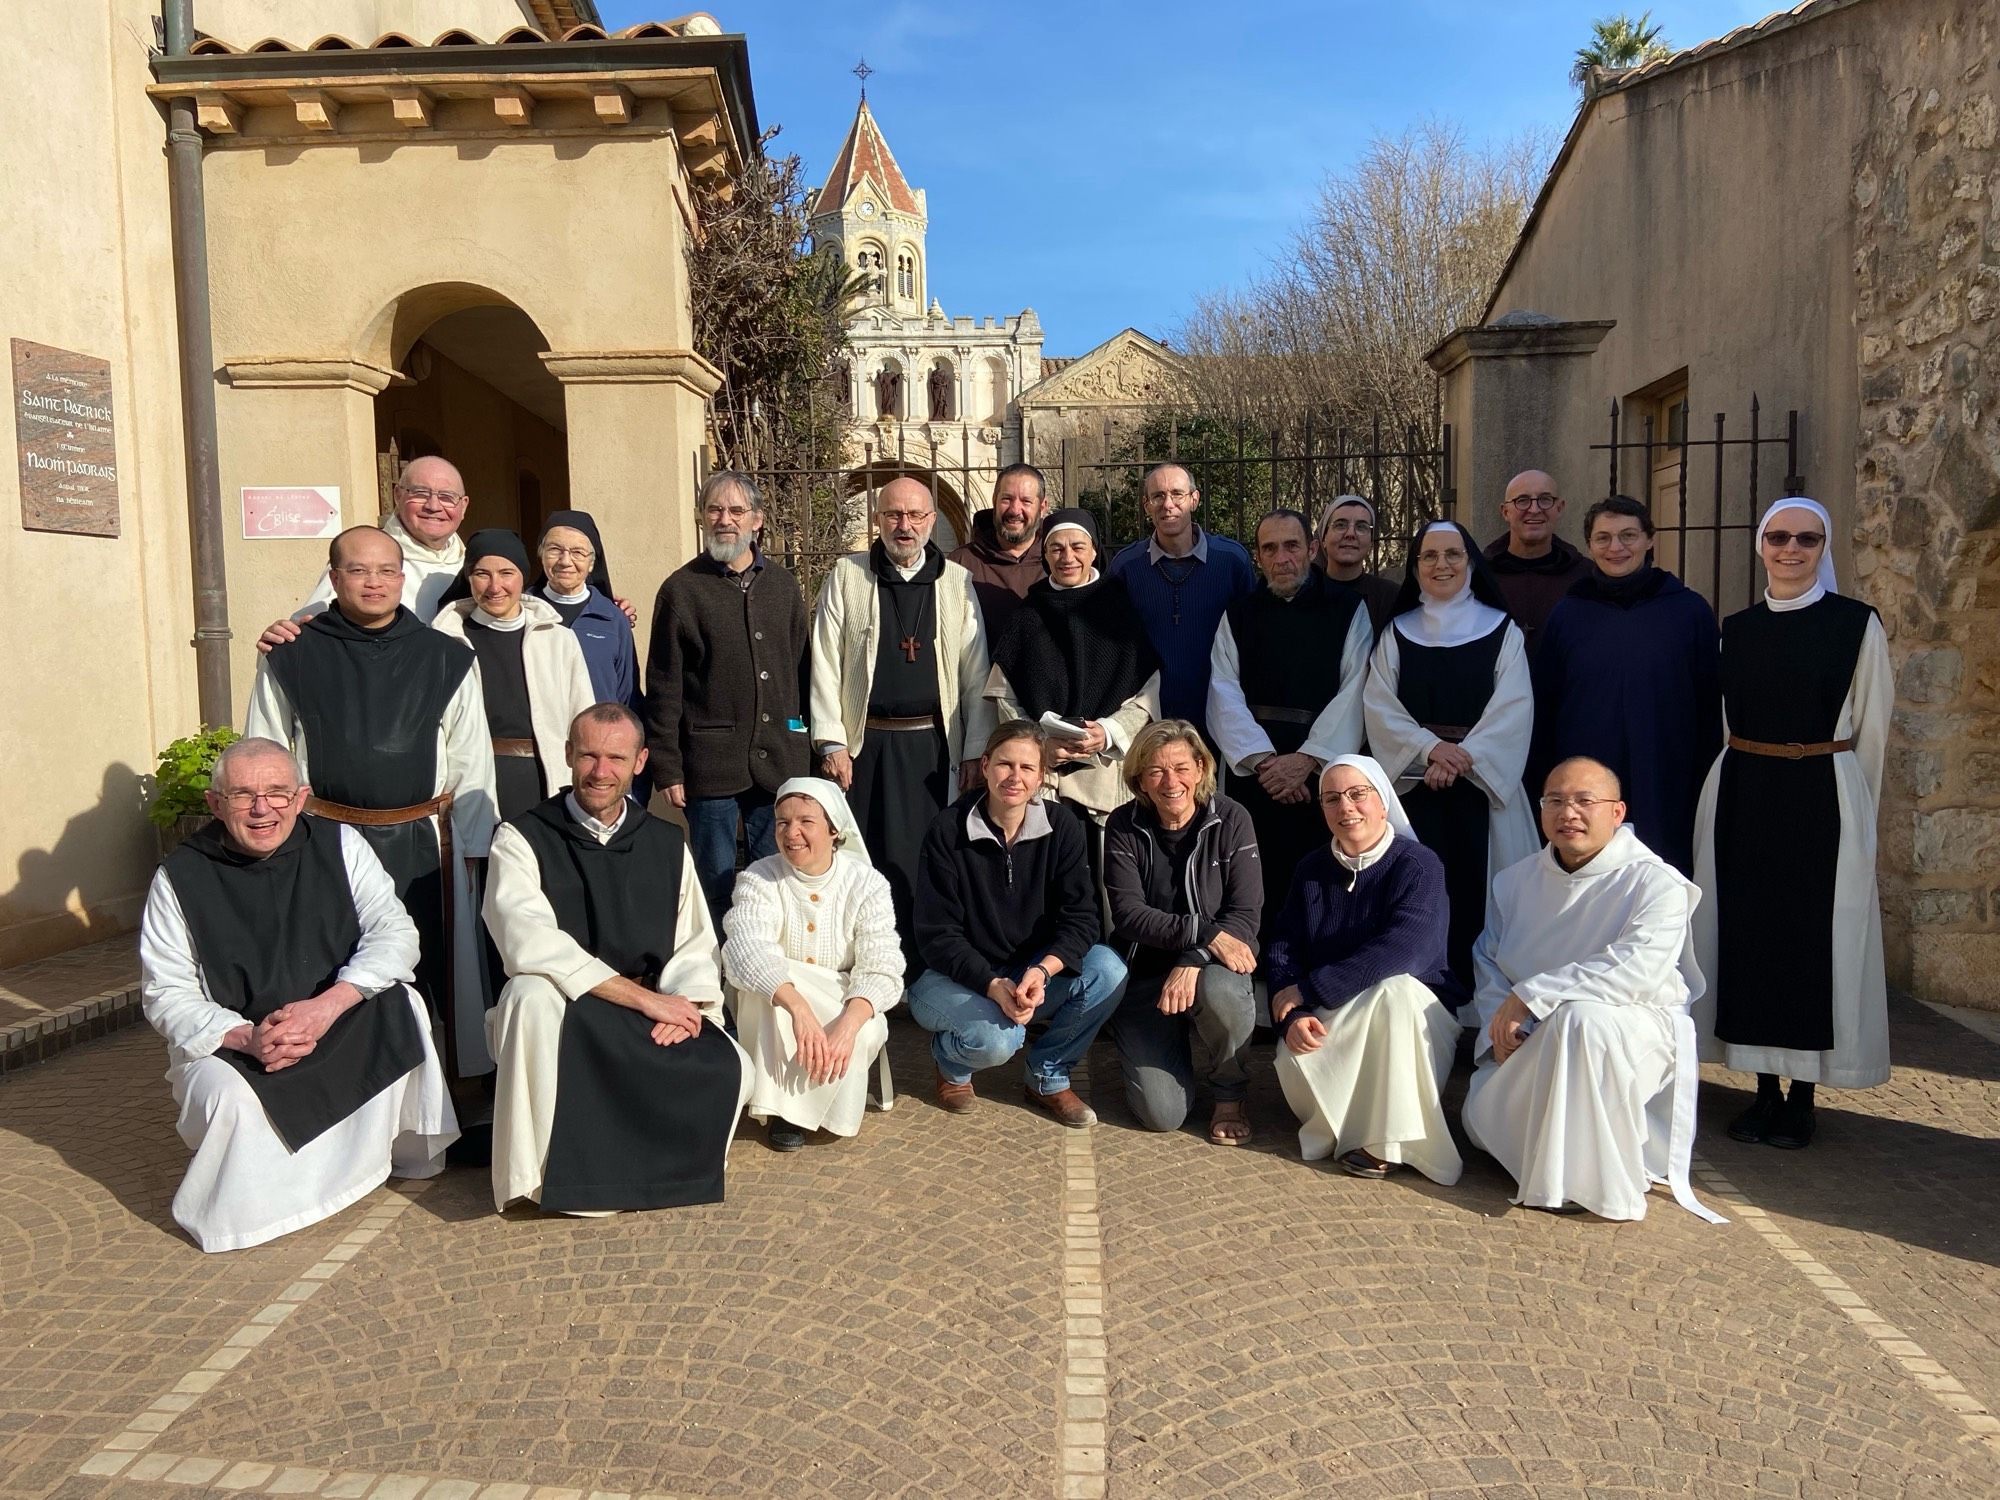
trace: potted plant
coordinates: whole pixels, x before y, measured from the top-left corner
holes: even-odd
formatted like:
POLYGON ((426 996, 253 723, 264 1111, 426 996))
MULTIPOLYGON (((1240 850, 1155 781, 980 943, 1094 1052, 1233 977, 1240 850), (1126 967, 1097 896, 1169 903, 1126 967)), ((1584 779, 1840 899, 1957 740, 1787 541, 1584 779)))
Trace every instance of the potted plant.
POLYGON ((162 859, 205 822, 209 816, 204 797, 216 761, 223 749, 241 737, 234 729, 224 726, 177 738, 159 753, 148 814, 157 831, 162 859))

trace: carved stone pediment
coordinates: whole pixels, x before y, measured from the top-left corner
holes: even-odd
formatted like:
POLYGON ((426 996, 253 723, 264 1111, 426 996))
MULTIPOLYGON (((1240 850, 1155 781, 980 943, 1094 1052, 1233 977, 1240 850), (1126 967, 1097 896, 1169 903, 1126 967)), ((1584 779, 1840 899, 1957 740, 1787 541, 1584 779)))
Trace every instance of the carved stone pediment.
POLYGON ((1025 408, 1112 407, 1156 407, 1177 401, 1184 383, 1179 360, 1165 346, 1129 328, 1023 392, 1019 403, 1025 408))

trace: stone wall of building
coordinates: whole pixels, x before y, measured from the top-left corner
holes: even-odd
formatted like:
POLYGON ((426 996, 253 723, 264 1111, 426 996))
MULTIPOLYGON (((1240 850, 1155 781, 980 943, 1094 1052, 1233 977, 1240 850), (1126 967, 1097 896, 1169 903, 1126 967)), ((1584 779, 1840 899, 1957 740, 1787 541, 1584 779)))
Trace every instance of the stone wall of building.
POLYGON ((1860 379, 1854 553, 1859 592, 1879 609, 1890 638, 1898 688, 1881 823, 1883 899, 1890 979, 1927 998, 2000 1009, 2000 575, 2000 338, 2000 217, 1993 205, 2000 188, 2000 76, 1995 76, 1996 6, 1976 0, 1918 6, 1877 33, 1878 80, 1867 129, 1854 151, 1856 346, 1860 379))

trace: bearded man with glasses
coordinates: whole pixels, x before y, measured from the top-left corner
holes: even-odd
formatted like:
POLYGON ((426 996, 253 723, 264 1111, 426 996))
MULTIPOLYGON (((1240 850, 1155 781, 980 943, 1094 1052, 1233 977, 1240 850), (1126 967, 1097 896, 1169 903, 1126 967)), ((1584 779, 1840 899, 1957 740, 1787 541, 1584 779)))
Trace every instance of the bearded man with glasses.
POLYGON ((1485 548, 1488 565, 1505 600, 1509 615, 1522 630, 1529 662, 1534 660, 1544 622, 1576 581, 1590 574, 1590 560, 1557 535, 1557 526, 1565 505, 1550 474, 1531 469, 1516 475, 1509 483, 1499 510, 1508 532, 1485 548))
POLYGON ((150 889, 141 926, 142 997, 146 1017, 168 1043, 179 1134, 195 1155, 172 1203, 173 1217, 206 1252, 245 1248, 321 1221, 370 1192, 389 1176, 432 1177, 459 1132, 421 1002, 409 987, 418 953, 418 935, 380 861, 356 830, 303 814, 310 790, 283 744, 247 737, 219 757, 206 798, 213 820, 167 856, 150 889))
POLYGON ((1688 1183, 1698 1078, 1696 1032, 1688 1010, 1705 985, 1693 955, 1691 919, 1701 891, 1633 836, 1617 777, 1600 762, 1577 756, 1552 769, 1539 804, 1547 847, 1503 870, 1494 882, 1487 925, 1474 951, 1480 1031, 1463 1119, 1469 1141, 1493 1156, 1518 1183, 1514 1203, 1557 1212, 1585 1210, 1614 1221, 1643 1219, 1651 1183, 1666 1182, 1680 1206, 1711 1222, 1721 1221, 1696 1200, 1688 1183))

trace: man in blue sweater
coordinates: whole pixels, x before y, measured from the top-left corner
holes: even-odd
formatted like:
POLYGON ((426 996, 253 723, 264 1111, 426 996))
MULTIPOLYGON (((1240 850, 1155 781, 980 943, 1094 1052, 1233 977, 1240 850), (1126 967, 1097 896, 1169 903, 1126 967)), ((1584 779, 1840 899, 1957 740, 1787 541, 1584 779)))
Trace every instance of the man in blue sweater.
POLYGON ((1378 1179, 1405 1164, 1444 1186, 1457 1182, 1463 1166, 1444 1119, 1440 1097, 1455 1051, 1461 1026, 1438 992, 1452 993, 1446 956, 1448 908, 1441 860, 1416 840, 1387 774, 1370 756, 1344 755, 1331 760, 1319 777, 1319 800, 1333 841, 1300 861, 1267 953, 1272 1018, 1283 1040, 1274 1067, 1288 1102, 1301 1121, 1299 1140, 1306 1161, 1339 1152, 1339 1165, 1353 1176, 1378 1179))
POLYGON ((1206 532, 1194 519, 1201 496, 1187 468, 1167 462, 1148 470, 1142 482, 1142 500, 1153 529, 1151 535, 1120 550, 1108 571, 1124 582, 1161 662, 1161 718, 1180 718, 1194 723, 1209 738, 1206 720, 1211 651, 1219 623, 1230 604, 1252 592, 1258 585, 1248 552, 1238 542, 1206 532))

